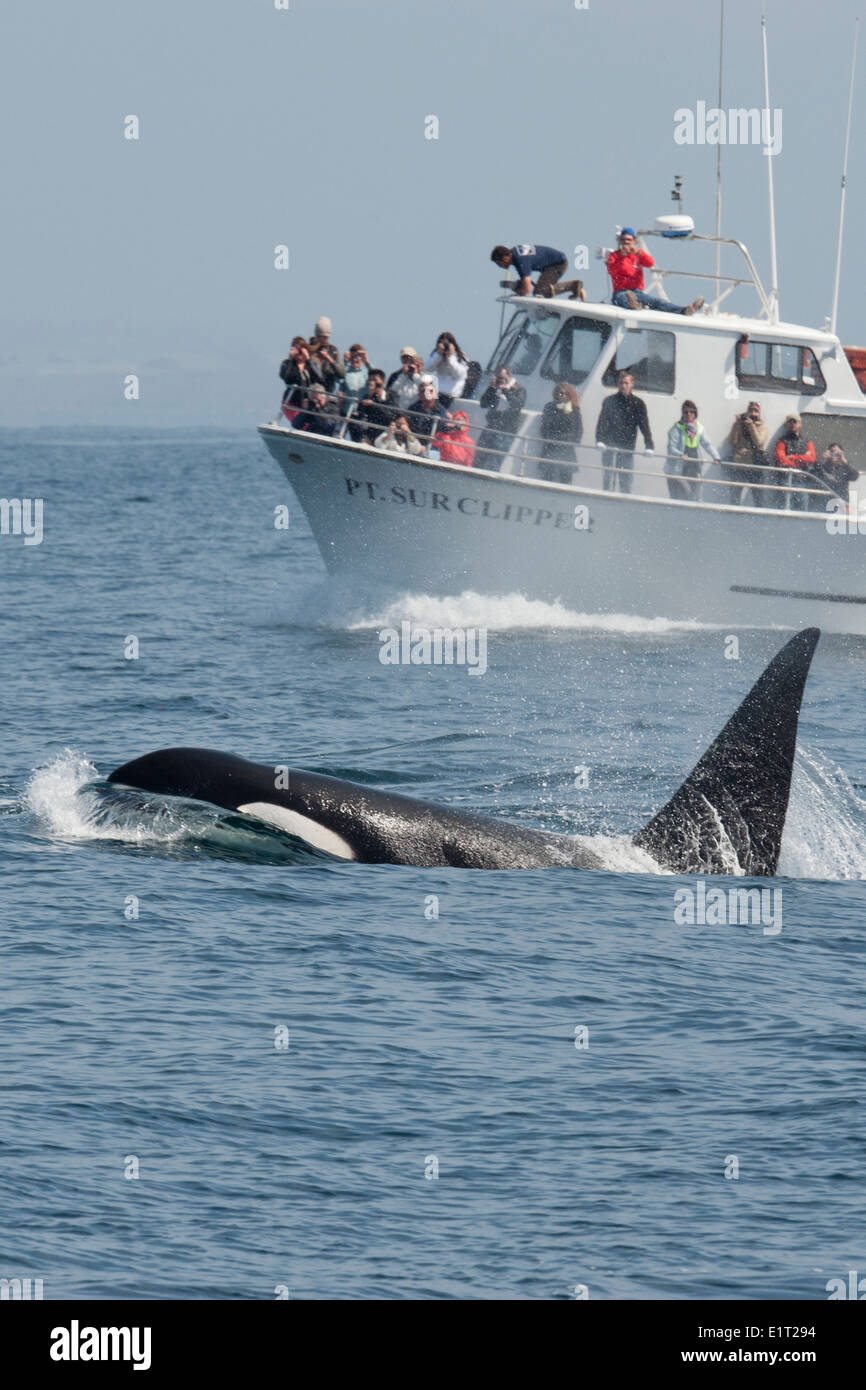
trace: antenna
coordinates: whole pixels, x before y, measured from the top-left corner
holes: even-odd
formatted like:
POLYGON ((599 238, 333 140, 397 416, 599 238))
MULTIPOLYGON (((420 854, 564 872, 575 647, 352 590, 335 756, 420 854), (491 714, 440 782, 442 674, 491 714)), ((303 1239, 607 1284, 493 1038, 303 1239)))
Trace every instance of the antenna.
POLYGON ((674 188, 671 192, 671 199, 678 203, 678 213, 682 214, 682 179, 680 175, 675 175, 674 180, 674 188))
MULTIPOLYGON (((769 301, 771 314, 770 321, 775 323, 779 322, 779 297, 775 221, 773 173, 773 157, 770 151, 769 143, 766 143, 763 153, 767 159, 770 247, 771 267, 771 283, 769 301)), ((769 132, 770 112, 766 20, 766 14, 762 11, 762 38, 765 112, 768 134, 769 132)))
MULTIPOLYGON (((715 249, 715 274, 714 297, 717 306, 720 296, 721 246, 722 180, 722 144, 720 140, 716 147, 716 210, 715 235, 717 239, 715 249)), ((721 0, 720 7, 719 70, 718 109, 722 110, 723 88, 723 55, 725 2, 721 0)))
POLYGON ((849 147, 852 117, 854 85, 859 27, 859 16, 855 21, 855 28, 850 80, 847 122, 844 149, 837 246, 832 307, 830 319, 830 332, 835 335, 837 330, 837 316, 840 280, 847 178, 849 147))

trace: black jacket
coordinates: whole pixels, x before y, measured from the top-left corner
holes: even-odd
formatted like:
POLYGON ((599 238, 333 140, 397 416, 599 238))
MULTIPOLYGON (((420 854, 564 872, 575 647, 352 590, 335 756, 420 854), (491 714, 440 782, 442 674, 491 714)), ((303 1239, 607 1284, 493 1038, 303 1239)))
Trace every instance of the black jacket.
POLYGON ((618 392, 605 398, 598 420, 595 433, 596 443, 605 444, 624 451, 634 449, 638 430, 641 431, 646 448, 654 448, 646 405, 643 399, 633 395, 625 396, 618 392))
POLYGON ((544 442, 541 456, 546 459, 555 459, 567 462, 573 462, 575 458, 575 446, 582 442, 583 428, 581 413, 579 407, 573 408, 571 412, 559 410, 555 402, 551 401, 545 405, 541 419, 541 435, 544 442))
POLYGON ((526 390, 518 383, 511 387, 505 389, 503 393, 508 401, 508 408, 503 410, 495 409, 499 390, 492 381, 480 398, 479 405, 487 411, 486 419, 487 429, 501 431, 505 435, 516 435, 520 422, 520 417, 526 401, 526 390))

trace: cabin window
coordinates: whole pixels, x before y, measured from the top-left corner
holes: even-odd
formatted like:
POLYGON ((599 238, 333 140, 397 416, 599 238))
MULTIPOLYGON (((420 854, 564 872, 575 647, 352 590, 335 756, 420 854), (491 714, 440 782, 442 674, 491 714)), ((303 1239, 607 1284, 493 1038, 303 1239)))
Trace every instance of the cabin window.
POLYGON ((600 353, 611 332, 611 326, 607 321, 570 316, 565 322, 542 368, 542 376, 552 380, 578 385, 584 382, 597 361, 600 353))
POLYGON ((518 309, 512 316, 488 364, 488 371, 492 373, 500 365, 507 360, 508 354, 513 347, 518 336, 528 321, 528 314, 526 310, 518 309))
POLYGON ((528 318, 519 333, 513 340, 507 356, 503 355, 500 364, 505 361, 515 375, 529 375, 533 373, 545 354, 561 323, 558 313, 543 310, 528 318))
POLYGON ((628 370, 634 376, 634 390, 671 394, 675 391, 675 334, 666 331, 644 328, 627 331, 604 375, 602 383, 606 386, 614 386, 617 371, 628 370))
POLYGON ((736 363, 738 383, 744 389, 768 391, 782 391, 794 394, 822 394, 827 388, 817 359, 812 349, 799 344, 789 344, 749 339, 747 343, 745 356, 736 355, 736 363))

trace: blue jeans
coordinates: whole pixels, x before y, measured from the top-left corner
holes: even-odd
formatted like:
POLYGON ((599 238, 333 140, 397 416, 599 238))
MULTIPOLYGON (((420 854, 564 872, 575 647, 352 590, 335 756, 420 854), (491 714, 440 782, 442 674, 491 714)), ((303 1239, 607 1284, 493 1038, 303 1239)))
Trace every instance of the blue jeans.
POLYGON ((627 294, 632 293, 641 305, 652 310, 671 313, 683 313, 683 306, 678 306, 667 301, 648 295, 645 291, 637 290, 628 291, 622 290, 613 295, 612 302, 619 307, 628 308, 627 294))

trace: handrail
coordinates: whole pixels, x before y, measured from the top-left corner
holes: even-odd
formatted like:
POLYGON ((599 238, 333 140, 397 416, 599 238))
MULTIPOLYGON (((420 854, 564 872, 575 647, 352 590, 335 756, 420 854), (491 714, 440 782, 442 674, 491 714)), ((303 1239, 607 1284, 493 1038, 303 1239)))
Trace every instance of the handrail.
MULTIPOLYGON (((822 480, 808 470, 773 464, 738 463, 732 460, 710 460, 710 464, 751 474, 740 483, 730 478, 714 479, 702 472, 694 475, 643 468, 637 476, 641 478, 678 479, 701 487, 720 488, 742 487, 787 495, 794 491, 804 496, 845 499, 822 480), (761 469, 768 475, 782 475, 787 480, 781 484, 754 477, 755 469, 761 469), (806 485, 818 483, 818 487, 806 485)), ((567 460, 547 457, 524 451, 516 456, 526 462, 557 466, 575 472, 582 468, 604 475, 613 465, 577 460, 577 450, 603 453, 639 453, 637 449, 623 449, 611 444, 582 442, 571 446, 575 449, 575 459, 573 465, 567 460)), ((537 441, 544 443, 569 443, 565 441, 546 440, 542 435, 528 434, 518 435, 485 427, 486 432, 503 435, 507 440, 516 440, 518 444, 537 441)), ((357 402, 352 401, 338 434, 329 437, 343 438, 357 402)), ((655 460, 680 462, 682 455, 652 452, 650 456, 655 460)), ((435 443, 436 432, 441 422, 437 417, 430 435, 413 433, 413 437, 435 443)), ((337 418, 331 413, 306 410, 304 413, 330 420, 337 418)), ((737 510, 742 503, 726 503, 737 510)), ((371 442, 364 447, 376 448, 371 442)), ((481 453, 497 451, 481 449, 481 453)), ((332 395, 329 399, 339 399, 332 395)))
MULTIPOLYGON (((758 294, 764 313, 769 323, 774 324, 778 322, 778 315, 774 311, 748 249, 745 244, 735 238, 711 236, 692 232, 684 236, 674 238, 678 241, 698 241, 721 245, 728 245, 737 247, 744 259, 752 281, 744 280, 739 283, 751 283, 758 294)), ((650 236, 671 240, 663 232, 652 229, 642 229, 637 232, 638 239, 650 236)), ((661 275, 697 275, 697 272, 683 272, 652 267, 653 273, 661 275)), ((699 277, 711 280, 731 278, 711 274, 699 277)), ((717 307, 721 300, 722 296, 713 301, 713 307, 717 307)))

